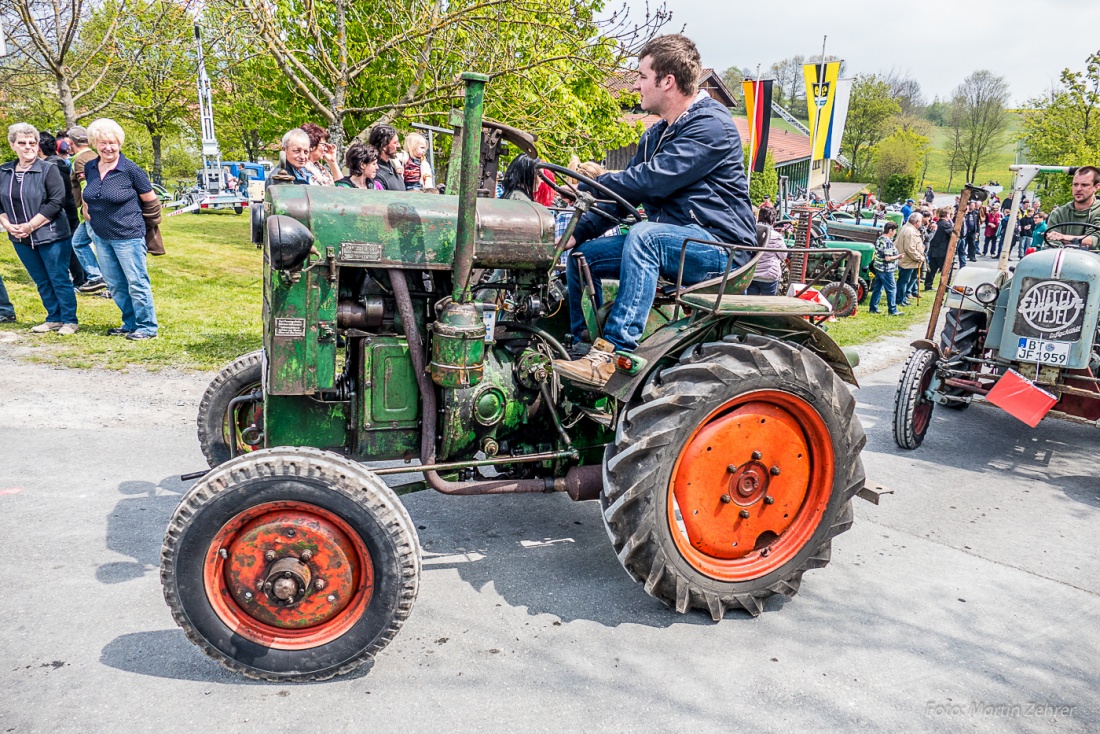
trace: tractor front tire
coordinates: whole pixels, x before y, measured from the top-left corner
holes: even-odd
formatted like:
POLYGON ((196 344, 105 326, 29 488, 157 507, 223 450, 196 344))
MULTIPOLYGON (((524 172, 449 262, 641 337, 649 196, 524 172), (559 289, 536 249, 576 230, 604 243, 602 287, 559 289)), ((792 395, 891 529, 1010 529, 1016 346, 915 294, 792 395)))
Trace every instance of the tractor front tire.
POLYGON ((243 440, 242 431, 253 424, 262 429, 262 407, 246 404, 235 406, 232 422, 228 414, 230 402, 237 397, 247 395, 261 387, 262 374, 262 351, 258 350, 239 357, 221 370, 206 390, 200 403, 197 419, 197 430, 200 447, 211 469, 231 459, 230 442, 236 441, 236 455, 251 451, 255 448, 243 440))
POLYGON ((741 608, 757 616, 771 595, 794 596, 806 571, 828 565, 833 537, 849 528, 854 517, 850 501, 866 480, 859 453, 866 442, 851 393, 831 368, 813 353, 771 338, 749 335, 689 347, 676 364, 650 377, 638 400, 627 408, 604 458, 603 520, 620 563, 645 591, 681 613, 698 608, 720 621, 729 609, 741 608))
POLYGON ((910 355, 904 367, 895 396, 894 407, 893 434, 895 442, 902 449, 916 449, 922 444, 929 427, 933 410, 935 404, 925 396, 935 372, 937 357, 936 351, 924 348, 916 348, 910 355))
MULTIPOLYGON (((940 338, 941 348, 950 361, 958 358, 978 356, 983 349, 984 331, 986 327, 986 316, 984 312, 949 309, 945 315, 945 323, 940 338)), ((960 410, 967 409, 971 403, 965 399, 971 394, 968 390, 955 387, 944 387, 945 396, 959 398, 955 400, 949 400, 944 406, 951 409, 960 410)))
POLYGON ((175 620, 190 640, 225 667, 251 678, 284 682, 322 681, 363 666, 391 641, 409 615, 418 592, 421 561, 417 534, 409 515, 393 491, 373 472, 346 458, 316 449, 279 447, 239 457, 213 470, 186 493, 171 519, 162 550, 161 576, 164 596, 175 620))

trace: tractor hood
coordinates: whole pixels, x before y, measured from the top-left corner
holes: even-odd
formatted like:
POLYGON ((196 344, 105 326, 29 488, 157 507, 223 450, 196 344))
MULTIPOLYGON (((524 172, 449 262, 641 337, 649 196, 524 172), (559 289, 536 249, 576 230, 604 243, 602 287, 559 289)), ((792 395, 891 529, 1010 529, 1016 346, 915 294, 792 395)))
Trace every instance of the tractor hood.
MULTIPOLYGON (((312 232, 317 250, 323 253, 332 247, 340 266, 420 268, 442 270, 452 269, 458 218, 458 198, 454 196, 330 187, 281 185, 268 187, 265 209, 268 215, 283 215, 298 220, 312 232)), ((555 246, 555 221, 553 213, 541 205, 530 202, 481 198, 477 200, 477 216, 474 267, 482 268, 546 269, 552 264, 555 246)))

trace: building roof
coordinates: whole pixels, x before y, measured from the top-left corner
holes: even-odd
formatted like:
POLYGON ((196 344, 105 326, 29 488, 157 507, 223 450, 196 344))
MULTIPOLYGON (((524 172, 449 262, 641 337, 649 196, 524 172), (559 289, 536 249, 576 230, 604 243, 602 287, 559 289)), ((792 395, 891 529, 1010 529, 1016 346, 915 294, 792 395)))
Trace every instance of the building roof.
MULTIPOLYGON (((777 129, 773 127, 769 133, 769 142, 768 149, 771 151, 777 165, 782 165, 810 158, 810 138, 800 133, 777 129)), ((641 122, 645 130, 657 123, 661 118, 655 114, 637 113, 627 113, 622 116, 622 120, 631 124, 641 122)), ((733 117, 734 122, 741 137, 743 146, 747 147, 749 143, 749 128, 747 118, 733 117)))

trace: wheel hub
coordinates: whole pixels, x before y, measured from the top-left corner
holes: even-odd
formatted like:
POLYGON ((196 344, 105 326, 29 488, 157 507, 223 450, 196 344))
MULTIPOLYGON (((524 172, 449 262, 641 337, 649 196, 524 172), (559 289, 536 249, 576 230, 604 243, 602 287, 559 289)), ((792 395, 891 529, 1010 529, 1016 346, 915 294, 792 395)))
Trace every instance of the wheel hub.
POLYGON ((769 483, 769 469, 758 461, 751 461, 739 467, 728 467, 727 471, 732 468, 733 472, 729 480, 729 493, 734 503, 743 506, 749 506, 757 502, 766 494, 769 483))

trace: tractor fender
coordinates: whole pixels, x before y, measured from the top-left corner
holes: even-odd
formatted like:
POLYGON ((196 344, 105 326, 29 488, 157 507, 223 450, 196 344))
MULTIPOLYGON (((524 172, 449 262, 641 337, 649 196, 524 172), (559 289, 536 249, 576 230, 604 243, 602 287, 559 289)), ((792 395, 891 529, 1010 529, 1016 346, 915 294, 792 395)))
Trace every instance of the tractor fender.
POLYGON ((638 347, 633 354, 645 361, 645 367, 633 374, 616 370, 603 390, 625 403, 633 399, 660 365, 678 357, 684 349, 697 343, 716 340, 731 334, 755 334, 771 337, 811 351, 829 365, 844 382, 858 387, 852 364, 842 349, 821 329, 798 316, 790 315, 770 315, 766 316, 740 316, 719 320, 701 319, 693 323, 671 324, 656 332, 638 347))
POLYGON ((918 339, 910 344, 910 346, 919 349, 926 349, 932 351, 937 355, 937 359, 942 359, 943 355, 939 344, 934 341, 926 339, 918 339))

